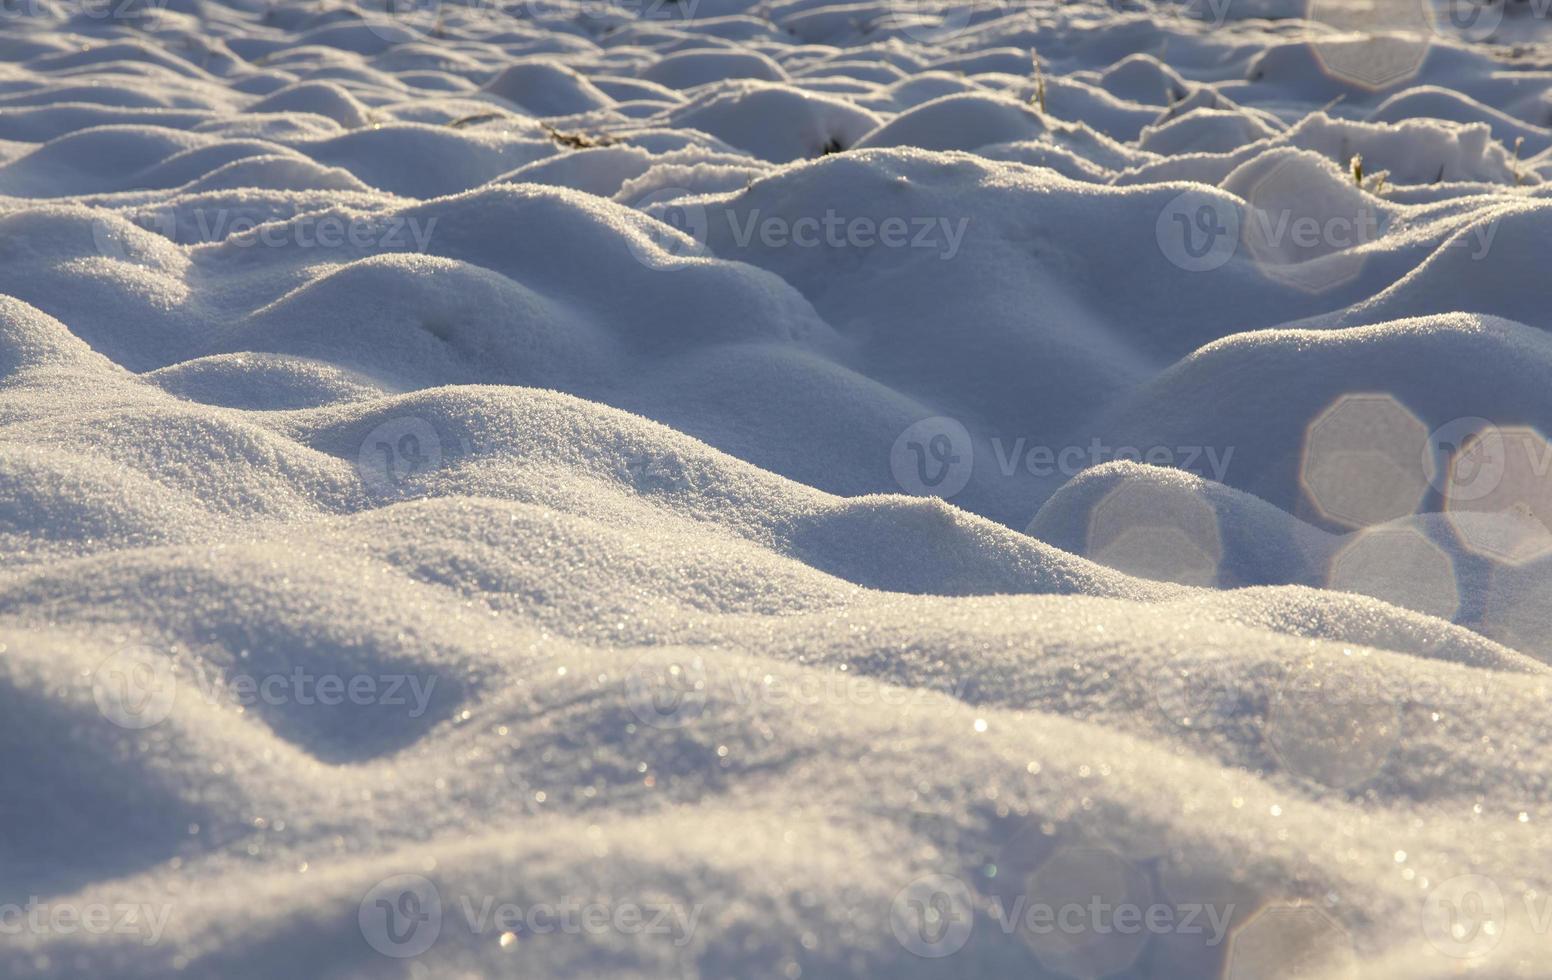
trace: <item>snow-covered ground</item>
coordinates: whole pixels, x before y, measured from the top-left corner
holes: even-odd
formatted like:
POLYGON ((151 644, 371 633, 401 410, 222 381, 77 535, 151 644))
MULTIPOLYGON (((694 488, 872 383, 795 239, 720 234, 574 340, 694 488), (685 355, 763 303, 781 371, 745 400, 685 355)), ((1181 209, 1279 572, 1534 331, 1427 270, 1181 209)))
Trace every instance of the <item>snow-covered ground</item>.
POLYGON ((1099 2, 879 0, 402 0, 383 6, 253 0, 10 0, 0 12, 0 973, 7 977, 1431 977, 1552 976, 1552 382, 1552 58, 1544 0, 1474 8, 1466 0, 1099 2))

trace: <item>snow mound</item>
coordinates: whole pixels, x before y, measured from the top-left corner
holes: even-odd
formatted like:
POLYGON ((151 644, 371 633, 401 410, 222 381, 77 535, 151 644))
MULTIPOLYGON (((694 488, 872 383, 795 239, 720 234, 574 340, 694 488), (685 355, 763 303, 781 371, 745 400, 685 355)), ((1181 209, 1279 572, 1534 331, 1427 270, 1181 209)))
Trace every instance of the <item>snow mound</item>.
POLYGON ((1552 166, 1544 19, 1512 8, 1379 10, 1424 32, 1373 31, 1351 7, 1286 3, 1015 6, 829 0, 357 4, 39 0, 0 10, 0 777, 0 974, 9 977, 878 976, 1423 977, 1544 975, 1549 796, 1545 695, 1552 676, 1552 352, 1541 280, 1552 166), (1132 930, 1097 909, 1137 911, 1132 930))

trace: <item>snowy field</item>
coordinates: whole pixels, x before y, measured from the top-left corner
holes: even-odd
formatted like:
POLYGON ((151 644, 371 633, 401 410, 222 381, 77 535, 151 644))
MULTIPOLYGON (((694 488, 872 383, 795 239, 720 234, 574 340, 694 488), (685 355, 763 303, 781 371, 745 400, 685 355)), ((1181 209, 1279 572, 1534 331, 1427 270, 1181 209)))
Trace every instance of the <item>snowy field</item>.
POLYGON ((1394 978, 1552 976, 1552 390, 1552 34, 1546 0, 1473 7, 1468 0, 1072 0, 476 0, 379 5, 252 0, 6 0, 0 7, 0 932, 0 977, 515 977, 1394 978))

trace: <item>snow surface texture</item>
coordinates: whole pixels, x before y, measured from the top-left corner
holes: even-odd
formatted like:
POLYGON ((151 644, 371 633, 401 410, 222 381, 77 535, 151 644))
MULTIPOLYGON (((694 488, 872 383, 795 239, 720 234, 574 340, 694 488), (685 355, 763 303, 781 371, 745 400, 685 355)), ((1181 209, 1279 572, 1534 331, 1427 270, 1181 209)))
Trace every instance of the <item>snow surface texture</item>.
POLYGON ((392 4, 28 0, 0 13, 0 802, 0 973, 8 977, 944 976, 1343 977, 1547 976, 1552 922, 1552 529, 1552 357, 1545 250, 1552 237, 1552 72, 1538 68, 1544 3, 1482 8, 1253 0, 1149 4, 666 0, 392 4))

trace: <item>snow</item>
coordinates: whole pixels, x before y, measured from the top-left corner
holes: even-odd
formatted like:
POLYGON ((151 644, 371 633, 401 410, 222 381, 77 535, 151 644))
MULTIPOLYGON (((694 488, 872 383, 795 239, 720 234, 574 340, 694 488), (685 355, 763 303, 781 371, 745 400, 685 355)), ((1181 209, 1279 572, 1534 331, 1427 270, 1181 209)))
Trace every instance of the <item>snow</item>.
POLYGON ((1552 154, 1545 8, 1410 3, 908 3, 903 0, 526 0, 523 4, 37 0, 0 10, 0 598, 0 974, 9 977, 963 976, 1496 977, 1546 975, 1552 667, 1552 355, 1543 269, 1552 154))

